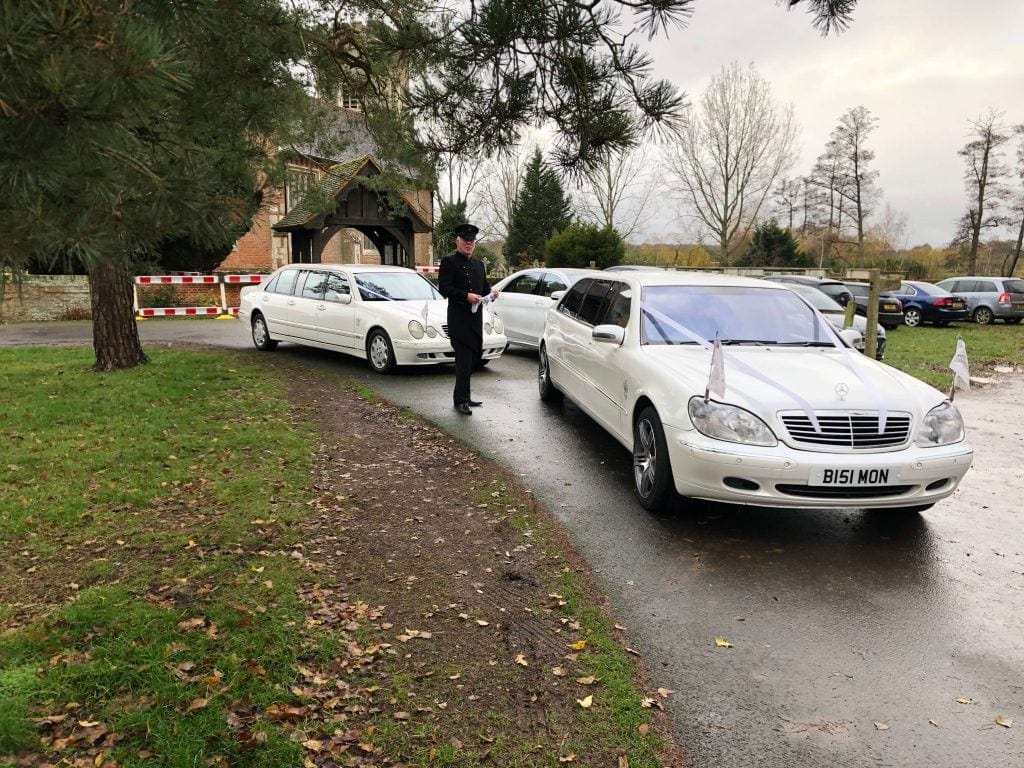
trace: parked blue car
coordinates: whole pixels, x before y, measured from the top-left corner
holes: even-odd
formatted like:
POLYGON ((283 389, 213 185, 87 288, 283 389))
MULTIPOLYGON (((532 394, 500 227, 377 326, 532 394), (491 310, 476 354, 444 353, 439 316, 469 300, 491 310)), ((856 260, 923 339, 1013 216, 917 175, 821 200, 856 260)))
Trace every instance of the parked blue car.
POLYGON ((966 320, 971 317, 965 297, 952 294, 948 291, 934 284, 920 281, 903 281, 899 289, 893 292, 900 300, 903 306, 904 322, 907 326, 915 327, 924 322, 930 322, 943 327, 953 321, 966 320))

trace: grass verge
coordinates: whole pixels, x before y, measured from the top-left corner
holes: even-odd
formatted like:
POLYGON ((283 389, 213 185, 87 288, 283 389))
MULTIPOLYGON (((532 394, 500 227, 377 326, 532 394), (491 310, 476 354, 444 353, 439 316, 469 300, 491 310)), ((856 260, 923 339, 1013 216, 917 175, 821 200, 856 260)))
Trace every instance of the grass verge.
POLYGON ((964 339, 972 375, 989 376, 997 365, 1024 367, 1024 326, 1000 324, 982 326, 972 323, 955 323, 948 327, 920 326, 915 328, 903 327, 888 332, 885 362, 947 392, 952 382, 952 373, 948 366, 955 352, 957 337, 964 339))

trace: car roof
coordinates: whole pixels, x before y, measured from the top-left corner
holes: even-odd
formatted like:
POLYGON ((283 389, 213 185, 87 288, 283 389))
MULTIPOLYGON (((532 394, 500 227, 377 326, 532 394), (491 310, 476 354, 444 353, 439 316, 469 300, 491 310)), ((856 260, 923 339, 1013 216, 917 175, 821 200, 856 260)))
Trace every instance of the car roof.
POLYGON ((385 272, 408 273, 419 274, 415 270, 405 267, 392 265, 372 264, 347 264, 325 263, 293 263, 284 265, 280 269, 294 268, 311 269, 343 269, 356 273, 374 272, 375 273, 385 272))
POLYGON ((782 282, 787 281, 815 286, 823 284, 844 284, 843 281, 831 278, 823 278, 815 276, 782 274, 764 275, 765 280, 782 282))
POLYGON ((789 290, 786 286, 752 277, 741 276, 712 272, 703 272, 680 270, 624 270, 610 273, 606 271, 597 271, 588 276, 596 279, 613 280, 625 282, 638 287, 683 285, 712 287, 717 286, 755 287, 776 290, 789 290))

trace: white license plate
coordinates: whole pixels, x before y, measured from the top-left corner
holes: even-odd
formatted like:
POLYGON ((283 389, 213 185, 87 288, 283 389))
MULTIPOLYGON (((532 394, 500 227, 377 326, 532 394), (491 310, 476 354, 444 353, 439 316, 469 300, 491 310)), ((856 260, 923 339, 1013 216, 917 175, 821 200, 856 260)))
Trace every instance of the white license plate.
POLYGON ((885 468, 814 468, 810 474, 809 484, 817 486, 844 487, 882 486, 899 483, 900 473, 898 469, 893 467, 885 468))

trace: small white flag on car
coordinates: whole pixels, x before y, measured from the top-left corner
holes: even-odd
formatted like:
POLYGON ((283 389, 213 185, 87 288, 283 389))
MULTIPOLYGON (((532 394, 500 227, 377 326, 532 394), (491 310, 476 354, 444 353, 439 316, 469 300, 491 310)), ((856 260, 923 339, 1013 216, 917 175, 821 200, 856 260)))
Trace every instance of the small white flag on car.
POLYGON ((970 385, 969 382, 970 375, 965 343, 962 338, 958 338, 955 353, 949 364, 949 368, 954 372, 954 376, 950 394, 951 401, 956 389, 969 390, 970 385))
POLYGON ((428 319, 429 307, 427 301, 425 301, 421 313, 424 327, 426 327, 428 323, 428 319))
POLYGON ((705 402, 712 393, 719 399, 724 399, 726 388, 723 351, 721 345, 719 336, 716 334, 715 340, 712 353, 710 374, 705 394, 705 402))

